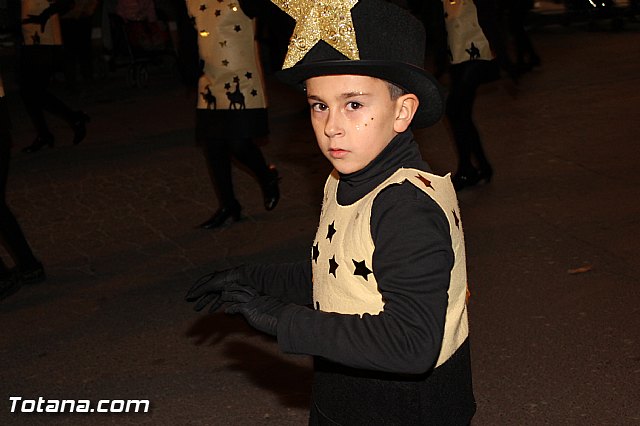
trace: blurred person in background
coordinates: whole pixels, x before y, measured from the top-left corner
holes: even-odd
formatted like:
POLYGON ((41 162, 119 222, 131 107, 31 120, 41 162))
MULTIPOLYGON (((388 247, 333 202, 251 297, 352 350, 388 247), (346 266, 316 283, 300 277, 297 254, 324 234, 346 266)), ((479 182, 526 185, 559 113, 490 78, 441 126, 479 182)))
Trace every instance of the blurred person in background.
POLYGON ((212 181, 217 191, 219 209, 199 227, 206 229, 218 228, 229 220, 238 221, 241 217, 241 206, 235 195, 232 179, 232 157, 237 160, 254 174, 262 188, 264 208, 271 211, 275 208, 280 197, 278 172, 276 168, 267 164, 261 150, 255 142, 260 139, 265 139, 269 133, 266 95, 262 68, 255 39, 255 9, 258 2, 221 0, 206 2, 199 0, 187 0, 188 12, 196 28, 200 59, 203 69, 198 85, 198 97, 196 117, 196 136, 198 143, 203 146, 212 181))
MULTIPOLYGON (((517 82, 517 72, 508 55, 505 41, 498 20, 497 3, 493 0, 484 0, 462 1, 442 0, 441 4, 429 8, 432 12, 440 8, 439 19, 429 19, 436 25, 440 26, 438 39, 443 46, 434 50, 441 55, 448 53, 449 92, 447 100, 446 116, 450 125, 458 156, 457 169, 451 180, 457 191, 473 186, 483 181, 489 183, 493 175, 493 168, 484 150, 481 138, 473 119, 473 110, 478 89, 481 85, 500 79, 501 70, 505 70, 512 79, 517 82)), ((435 58, 436 67, 447 66, 446 58, 435 58)), ((435 76, 444 75, 444 69, 436 69, 435 76)))
POLYGON ((35 257, 15 217, 6 202, 6 191, 11 153, 11 122, 5 97, 1 73, 0 76, 0 240, 14 263, 14 267, 10 269, 0 256, 0 301, 19 290, 22 284, 31 284, 40 282, 45 280, 45 272, 41 263, 35 257))
POLYGON ((74 0, 75 4, 71 10, 61 16, 61 31, 64 42, 64 65, 63 69, 66 85, 72 91, 77 90, 77 73, 78 69, 85 85, 93 81, 93 50, 92 41, 93 17, 98 5, 98 0, 74 0))
POLYGON ((58 116, 67 122, 73 132, 73 144, 78 145, 86 136, 86 125, 90 119, 88 115, 81 111, 73 110, 56 96, 48 90, 49 84, 52 77, 61 63, 63 52, 63 42, 59 15, 69 11, 74 5, 73 0, 22 0, 22 43, 19 53, 19 82, 21 94, 27 111, 35 128, 37 135, 32 144, 26 147, 23 151, 32 153, 38 151, 44 147, 53 147, 55 142, 54 136, 49 129, 44 115, 45 111, 58 116))
POLYGON ((541 65, 541 60, 535 49, 531 40, 525 27, 530 13, 534 6, 533 0, 503 0, 503 8, 505 8, 507 15, 509 32, 513 38, 516 58, 515 64, 520 74, 531 71, 532 69, 541 65))

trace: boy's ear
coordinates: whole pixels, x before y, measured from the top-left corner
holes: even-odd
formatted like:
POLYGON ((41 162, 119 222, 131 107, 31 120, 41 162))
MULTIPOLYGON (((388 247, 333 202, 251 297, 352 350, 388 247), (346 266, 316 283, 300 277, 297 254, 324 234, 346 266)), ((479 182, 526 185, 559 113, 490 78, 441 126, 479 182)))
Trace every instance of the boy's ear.
POLYGON ((394 131, 401 133, 405 131, 410 125, 419 105, 419 101, 416 95, 412 94, 406 94, 399 97, 396 101, 396 119, 394 123, 394 131))

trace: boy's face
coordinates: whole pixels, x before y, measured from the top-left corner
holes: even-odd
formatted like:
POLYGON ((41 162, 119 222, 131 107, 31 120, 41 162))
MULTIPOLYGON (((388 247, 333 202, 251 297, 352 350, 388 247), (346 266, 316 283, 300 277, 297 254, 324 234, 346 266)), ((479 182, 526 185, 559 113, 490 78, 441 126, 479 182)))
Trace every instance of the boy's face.
POLYGON ((311 120, 319 147, 338 172, 345 174, 356 172, 368 165, 389 143, 397 134, 407 129, 417 106, 417 98, 413 95, 404 95, 392 101, 387 82, 373 77, 352 75, 331 75, 311 78, 306 81, 307 97, 311 110, 311 120))

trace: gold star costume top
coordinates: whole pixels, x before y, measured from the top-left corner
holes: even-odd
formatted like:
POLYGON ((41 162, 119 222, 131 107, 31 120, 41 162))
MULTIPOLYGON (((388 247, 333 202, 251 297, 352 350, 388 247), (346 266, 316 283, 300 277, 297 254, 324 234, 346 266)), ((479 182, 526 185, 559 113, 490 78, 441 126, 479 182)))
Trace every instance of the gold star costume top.
MULTIPOLYGON (((48 20, 45 25, 43 30, 40 24, 24 23, 22 25, 23 43, 26 45, 62 45, 62 39, 60 27, 60 19, 58 14, 53 14, 48 20)), ((29 15, 37 16, 50 6, 50 2, 46 0, 22 0, 21 16, 22 20, 29 18, 29 15)))
POLYGON ((448 42, 452 64, 462 63, 471 60, 490 60, 494 59, 494 55, 491 50, 489 42, 484 33, 478 21, 477 10, 473 0, 442 0, 444 8, 448 42))
POLYGON ((203 74, 199 81, 199 94, 197 108, 208 110, 237 110, 266 108, 267 104, 257 46, 254 36, 255 32, 255 21, 244 14, 237 0, 186 0, 187 8, 198 34, 199 55, 204 64, 203 74))
POLYGON ((436 366, 440 366, 451 357, 468 337, 468 324, 466 304, 467 288, 466 260, 464 238, 456 194, 449 176, 442 177, 419 170, 401 168, 372 191, 351 205, 344 206, 337 203, 337 191, 339 179, 335 172, 329 176, 325 186, 324 198, 319 225, 312 252, 313 299, 315 309, 344 314, 378 314, 384 310, 384 301, 378 288, 373 261, 375 247, 371 233, 371 212, 376 197, 387 187, 408 181, 433 199, 440 207, 448 219, 455 264, 451 271, 445 327, 442 346, 436 366))

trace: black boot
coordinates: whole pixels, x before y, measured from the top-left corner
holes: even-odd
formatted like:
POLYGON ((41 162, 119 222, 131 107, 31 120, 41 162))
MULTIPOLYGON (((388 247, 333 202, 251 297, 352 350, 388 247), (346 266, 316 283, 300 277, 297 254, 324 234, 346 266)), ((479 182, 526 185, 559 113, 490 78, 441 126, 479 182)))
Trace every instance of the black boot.
POLYGON ((79 110, 76 114, 76 118, 71 124, 72 129, 74 133, 73 142, 74 145, 77 145, 85 139, 86 135, 86 124, 90 121, 90 117, 85 113, 79 110))
POLYGON ((43 265, 38 261, 30 266, 26 267, 22 267, 16 268, 20 278, 20 280, 23 284, 27 285, 40 283, 46 280, 46 274, 43 265))
POLYGON ((223 206, 218 209, 211 218, 199 225, 200 228, 207 229, 212 229, 217 228, 225 224, 225 223, 230 217, 236 222, 240 220, 241 216, 240 214, 241 208, 240 204, 236 201, 235 203, 223 206))
POLYGON ((264 201, 264 206, 267 211, 273 210, 278 203, 280 197, 279 186, 279 180, 280 180, 278 172, 274 165, 269 165, 269 176, 261 185, 263 193, 264 201))
POLYGON ((19 290, 22 284, 19 278, 18 274, 11 272, 6 272, 0 275, 0 300, 5 299, 19 290))
POLYGON ((28 153, 33 153, 38 151, 47 145, 51 149, 54 145, 54 139, 53 135, 49 134, 50 135, 38 135, 32 144, 22 149, 22 151, 28 153))

